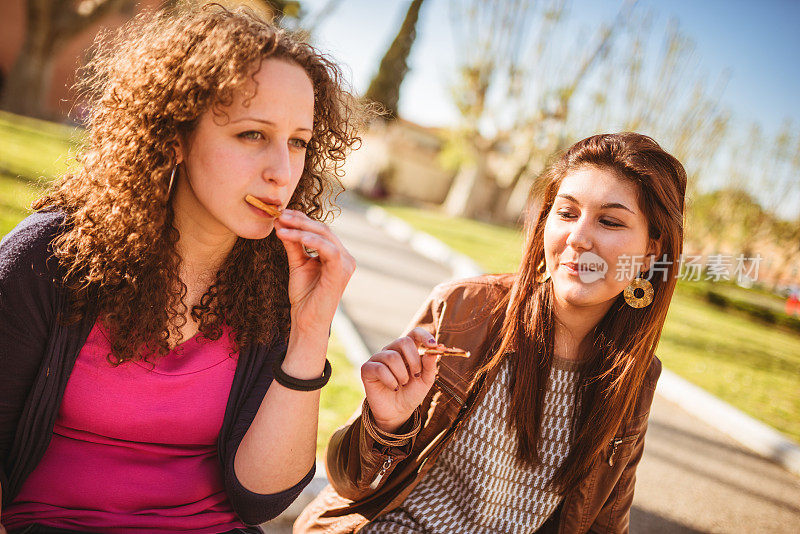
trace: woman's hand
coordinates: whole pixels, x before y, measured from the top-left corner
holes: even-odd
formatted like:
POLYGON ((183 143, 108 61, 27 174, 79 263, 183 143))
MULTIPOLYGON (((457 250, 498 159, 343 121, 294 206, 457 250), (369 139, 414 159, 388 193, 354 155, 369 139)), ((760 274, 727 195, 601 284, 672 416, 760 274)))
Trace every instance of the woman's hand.
POLYGON ((435 348, 437 344, 432 335, 422 327, 417 327, 406 336, 395 340, 389 344, 381 351, 373 355, 361 368, 361 375, 369 405, 375 424, 385 432, 394 433, 410 418, 416 408, 421 404, 433 385, 438 371, 436 355, 419 355, 419 347, 435 348))
POLYGON ((325 224, 311 219, 300 211, 286 209, 275 223, 277 237, 282 241, 287 253, 289 268, 289 284, 288 289, 291 306, 292 334, 317 334, 324 331, 326 338, 337 306, 356 265, 355 261, 339 240, 325 224), (318 257, 308 257, 302 246, 318 251, 318 257))

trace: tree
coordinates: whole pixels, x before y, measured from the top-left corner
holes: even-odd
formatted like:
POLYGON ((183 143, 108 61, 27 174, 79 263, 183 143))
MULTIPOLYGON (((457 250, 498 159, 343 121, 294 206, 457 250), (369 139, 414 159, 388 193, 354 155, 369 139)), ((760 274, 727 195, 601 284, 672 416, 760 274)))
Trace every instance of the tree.
POLYGON ((55 53, 88 27, 109 14, 117 12, 133 4, 133 0, 85 0, 77 2, 44 0, 28 0, 26 6, 26 28, 24 41, 20 53, 6 79, 2 101, 3 108, 16 113, 40 117, 45 115, 44 108, 50 89, 55 53))
POLYGON ((459 82, 454 88, 454 100, 463 118, 460 138, 452 141, 464 144, 469 157, 461 164, 444 207, 451 214, 514 221, 522 211, 518 200, 514 209, 506 209, 512 198, 525 200, 530 184, 525 179, 535 175, 549 155, 563 146, 566 141, 564 126, 581 87, 607 56, 611 45, 624 17, 627 5, 612 24, 601 26, 592 38, 569 39, 566 24, 566 0, 533 3, 526 0, 474 0, 470 2, 453 1, 453 28, 458 32, 456 48, 461 51, 459 82))
MULTIPOLYGON (((134 9, 136 0, 26 0, 25 36, 20 53, 4 81, 0 107, 15 113, 39 117, 47 116, 45 107, 51 86, 53 70, 56 54, 74 38, 84 32, 88 28, 112 14, 134 9)), ((250 4, 263 7, 283 21, 298 21, 297 25, 301 24, 303 12, 299 0, 251 0, 250 4)), ((164 0, 159 7, 170 8, 180 7, 182 3, 192 4, 194 0, 164 0)), ((244 1, 222 0, 223 5, 249 3, 244 1)), ((327 8, 328 13, 339 0, 331 0, 327 8)))
POLYGON ((666 149, 686 165, 688 174, 687 195, 693 198, 702 176, 708 176, 717 154, 725 142, 729 123, 729 112, 718 104, 729 77, 728 71, 723 71, 714 85, 710 86, 699 69, 693 41, 681 32, 677 22, 671 21, 666 28, 658 61, 644 66, 644 58, 649 55, 643 38, 651 33, 649 21, 640 21, 629 25, 631 33, 627 40, 634 43, 630 48, 621 47, 618 61, 607 65, 611 79, 605 89, 607 94, 617 96, 616 101, 610 103, 613 107, 605 120, 624 130, 635 131, 653 136, 666 149))
POLYGON ((648 53, 647 44, 652 42, 649 17, 634 10, 633 3, 625 3, 614 19, 595 28, 594 32, 576 30, 568 16, 568 0, 531 3, 526 0, 453 2, 461 10, 453 25, 461 31, 455 47, 463 53, 455 101, 463 117, 461 138, 456 140, 469 149, 460 151, 469 155, 461 164, 444 208, 450 213, 512 222, 520 218, 537 176, 554 153, 591 134, 632 129, 652 136, 688 166, 690 195, 701 175, 713 165, 728 128, 728 113, 718 103, 727 78, 724 73, 713 87, 707 84, 695 61, 693 44, 673 22, 666 28, 661 56, 648 53), (486 27, 500 30, 485 33, 486 27))
POLYGON ((400 87, 408 70, 407 60, 416 37, 416 25, 423 0, 412 0, 407 11, 403 22, 395 38, 383 57, 377 73, 372 80, 364 96, 367 100, 379 103, 385 108, 389 119, 397 118, 400 87))

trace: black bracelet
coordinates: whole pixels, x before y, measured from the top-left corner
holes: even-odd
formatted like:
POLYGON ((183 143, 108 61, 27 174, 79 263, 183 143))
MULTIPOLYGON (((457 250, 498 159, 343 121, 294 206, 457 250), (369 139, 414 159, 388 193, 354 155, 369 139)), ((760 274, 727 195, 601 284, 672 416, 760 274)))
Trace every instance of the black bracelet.
POLYGON ((320 389, 328 383, 332 373, 332 368, 329 361, 326 359, 323 373, 320 378, 310 379, 299 379, 286 374, 281 367, 284 359, 279 359, 274 362, 273 367, 274 379, 281 385, 289 389, 299 391, 312 391, 320 389))

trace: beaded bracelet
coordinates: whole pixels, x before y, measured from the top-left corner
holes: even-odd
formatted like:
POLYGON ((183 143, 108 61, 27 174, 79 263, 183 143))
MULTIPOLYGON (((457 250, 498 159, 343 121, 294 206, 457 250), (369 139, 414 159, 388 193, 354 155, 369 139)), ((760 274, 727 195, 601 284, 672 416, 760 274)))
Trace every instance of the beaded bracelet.
POLYGON ((281 367, 284 359, 278 359, 273 364, 273 372, 275 381, 281 385, 289 389, 299 391, 312 391, 320 389, 328 383, 332 373, 332 368, 329 361, 326 359, 323 373, 321 377, 313 379, 299 379, 286 374, 281 367))
POLYGON ((415 409, 413 415, 413 427, 411 431, 403 434, 394 434, 386 432, 378 428, 375 424, 367 401, 365 398, 362 405, 362 424, 366 432, 377 442, 386 446, 402 446, 406 444, 407 440, 417 435, 421 428, 421 417, 419 408, 415 409))

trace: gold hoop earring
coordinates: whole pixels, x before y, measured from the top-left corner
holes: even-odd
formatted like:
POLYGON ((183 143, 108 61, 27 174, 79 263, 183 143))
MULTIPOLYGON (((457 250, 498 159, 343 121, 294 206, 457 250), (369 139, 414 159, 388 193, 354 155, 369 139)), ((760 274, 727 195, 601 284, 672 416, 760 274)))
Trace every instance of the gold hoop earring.
POLYGON ((178 167, 177 163, 171 172, 168 188, 168 197, 170 196, 174 181, 175 175, 178 167))
POLYGON ((648 280, 641 278, 641 272, 638 277, 631 281, 631 283, 624 289, 624 297, 627 304, 634 308, 642 308, 648 306, 653 301, 654 295, 654 290, 652 285, 648 280), (642 294, 639 296, 635 295, 637 290, 641 290, 642 294))
POLYGON ((537 274, 536 281, 539 283, 543 283, 550 279, 550 275, 549 271, 547 271, 545 262, 543 259, 537 267, 537 274))

